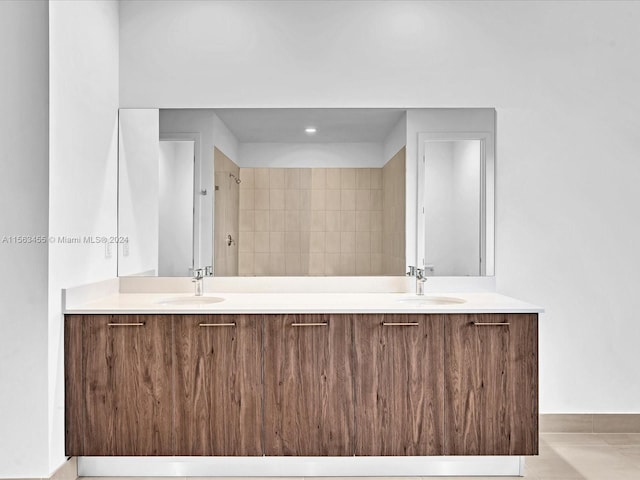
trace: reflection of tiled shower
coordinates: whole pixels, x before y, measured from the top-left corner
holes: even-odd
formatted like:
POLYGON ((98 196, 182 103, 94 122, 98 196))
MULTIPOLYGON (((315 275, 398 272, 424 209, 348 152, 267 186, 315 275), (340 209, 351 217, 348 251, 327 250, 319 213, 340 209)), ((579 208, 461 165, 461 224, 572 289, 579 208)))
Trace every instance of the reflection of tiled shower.
POLYGON ((221 276, 238 276, 238 244, 239 194, 240 178, 239 167, 221 151, 215 148, 214 155, 215 194, 214 229, 214 275, 221 276))
POLYGON ((238 275, 404 275, 405 225, 405 156, 403 147, 383 168, 241 168, 238 275))

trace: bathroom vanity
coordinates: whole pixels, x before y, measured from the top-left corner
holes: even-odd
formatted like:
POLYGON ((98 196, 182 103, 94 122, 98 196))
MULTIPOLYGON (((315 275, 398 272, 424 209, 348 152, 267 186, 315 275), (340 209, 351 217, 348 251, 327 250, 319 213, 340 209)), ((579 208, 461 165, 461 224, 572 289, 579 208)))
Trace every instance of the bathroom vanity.
POLYGON ((68 308, 65 320, 66 454, 79 456, 84 475, 135 474, 147 462, 144 474, 253 475, 350 474, 359 475, 384 474, 522 474, 522 456, 538 454, 537 329, 539 308, 494 293, 418 296, 408 294, 222 294, 219 303, 199 303, 190 295, 120 294, 84 305, 68 308))

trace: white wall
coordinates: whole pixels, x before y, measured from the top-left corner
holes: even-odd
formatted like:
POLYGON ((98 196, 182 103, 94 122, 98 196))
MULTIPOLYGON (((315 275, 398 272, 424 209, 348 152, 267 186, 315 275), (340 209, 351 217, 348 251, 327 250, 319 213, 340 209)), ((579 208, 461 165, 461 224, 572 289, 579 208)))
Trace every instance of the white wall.
POLYGON ((188 141, 160 141, 159 168, 159 195, 158 276, 191 276, 189 269, 193 264, 193 226, 194 142, 188 141))
POLYGON ((383 152, 384 162, 390 160, 402 147, 406 146, 407 140, 407 116, 405 112, 401 118, 392 129, 387 136, 383 144, 383 152))
MULTIPOLYGON (((499 290, 545 306, 540 328, 541 412, 640 412, 640 371, 636 366, 635 349, 640 333, 640 297, 636 294, 640 224, 632 219, 631 206, 640 203, 639 124, 640 97, 638 93, 640 32, 636 25, 640 10, 639 2, 360 2, 219 2, 129 1, 121 5, 121 106, 126 107, 493 107, 497 107, 497 283, 499 290)), ((415 155, 417 142, 407 144, 407 165, 415 155)), ((407 212, 407 219, 415 220, 415 212, 407 212)))
MULTIPOLYGON (((50 236, 117 236, 117 113, 119 98, 118 71, 118 3, 113 1, 78 2, 73 1, 50 1, 50 138, 49 225, 50 236)), ((56 242, 49 245, 49 350, 48 355, 49 385, 49 473, 65 462, 64 445, 63 317, 61 311, 61 289, 114 277, 117 269, 117 248, 113 243, 109 259, 104 244, 88 243, 67 245, 56 242)))
MULTIPOLYGON (((48 110, 49 93, 48 88, 49 74, 48 1, 2 1, 0 5, 0 64, 2 68, 0 79, 0 103, 2 110, 0 117, 0 240, 6 236, 48 236, 49 175, 48 156, 49 117, 48 110)), ((46 243, 15 244, 1 242, 0 247, 0 303, 2 307, 0 313, 0 478, 48 477, 48 417, 49 413, 47 383, 47 299, 48 249, 46 243)))
POLYGON ((302 168, 381 168, 385 163, 382 144, 361 142, 362 143, 246 143, 239 143, 238 165, 245 168, 256 167, 287 168, 291 167, 302 168))
POLYGON ((159 140, 159 112, 155 109, 120 110, 119 122, 118 215, 118 234, 128 241, 119 249, 118 275, 123 276, 128 275, 153 274, 157 275, 158 269, 159 195, 159 163, 160 159, 159 140))
POLYGON ((235 162, 237 161, 238 155, 239 142, 233 133, 229 129, 225 123, 214 113, 212 114, 213 120, 213 140, 214 146, 224 153, 228 157, 235 162))

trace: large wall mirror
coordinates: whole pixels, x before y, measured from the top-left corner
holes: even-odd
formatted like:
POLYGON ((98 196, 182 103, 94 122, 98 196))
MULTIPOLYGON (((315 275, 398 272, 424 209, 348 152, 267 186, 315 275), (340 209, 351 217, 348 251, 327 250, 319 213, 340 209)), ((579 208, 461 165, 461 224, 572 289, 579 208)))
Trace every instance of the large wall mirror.
POLYGON ((353 276, 404 275, 408 265, 425 266, 428 275, 476 276, 493 274, 493 181, 495 117, 494 109, 124 109, 120 110, 119 149, 119 234, 130 241, 121 245, 118 254, 119 276, 191 276, 194 268, 204 269, 216 276, 353 276))

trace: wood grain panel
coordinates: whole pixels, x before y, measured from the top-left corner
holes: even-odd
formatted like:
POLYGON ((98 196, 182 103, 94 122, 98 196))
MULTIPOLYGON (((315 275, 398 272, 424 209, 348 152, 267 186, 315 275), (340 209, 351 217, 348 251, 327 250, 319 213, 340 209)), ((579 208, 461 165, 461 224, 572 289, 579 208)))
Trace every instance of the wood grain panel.
POLYGON ((175 348, 174 354, 175 404, 173 414, 175 433, 174 455, 206 455, 247 456, 262 455, 262 316, 240 315, 181 315, 173 317, 175 348), (204 327, 199 324, 222 324, 235 322, 235 326, 204 327))
POLYGON ((443 383, 443 316, 386 314, 382 315, 361 315, 354 321, 356 428, 356 455, 441 455, 443 451, 444 388, 443 383), (382 323, 418 323, 418 326, 386 325, 382 323))
POLYGON ((163 315, 85 315, 83 319, 83 372, 85 378, 84 393, 84 455, 94 456, 111 455, 172 455, 172 419, 171 364, 172 335, 170 318, 163 315), (107 326, 111 323, 128 323, 143 322, 144 326, 107 326))
POLYGON ((264 346, 264 389, 265 455, 333 456, 354 455, 354 421, 352 333, 352 318, 348 315, 270 315, 265 317, 264 346), (294 327, 291 323, 319 323, 326 322, 328 326, 310 326, 294 327))
POLYGON ((445 363, 447 370, 445 381, 446 415, 446 455, 535 455, 538 451, 537 336, 537 314, 475 314, 471 315, 449 315, 445 324, 445 363), (473 323, 506 323, 510 325, 478 326, 473 323))
POLYGON ((65 456, 75 456, 83 454, 83 424, 82 419, 83 403, 82 346, 82 316, 74 315, 66 315, 64 321, 64 361, 65 383, 65 456))

